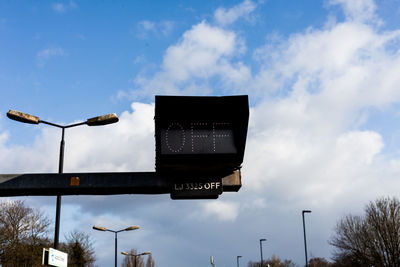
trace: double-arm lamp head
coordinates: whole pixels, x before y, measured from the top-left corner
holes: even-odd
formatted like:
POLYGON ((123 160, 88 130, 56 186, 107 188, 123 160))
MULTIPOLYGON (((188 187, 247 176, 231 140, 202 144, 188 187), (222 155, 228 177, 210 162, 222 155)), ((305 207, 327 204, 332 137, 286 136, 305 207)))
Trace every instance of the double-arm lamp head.
MULTIPOLYGON (((35 116, 29 114, 14 110, 9 110, 9 112, 7 112, 7 117, 13 120, 25 123, 33 124, 37 124, 42 123, 49 124, 62 128, 67 128, 72 126, 72 125, 64 126, 59 125, 41 120, 39 117, 35 116)), ((95 117, 88 119, 84 122, 78 124, 85 124, 89 126, 100 126, 115 123, 119 121, 118 116, 114 113, 109 114, 95 117)), ((78 125, 73 123, 73 127, 74 126, 78 125)))
POLYGON ((124 251, 120 253, 127 256, 136 256, 134 257, 139 256, 146 255, 150 255, 151 253, 152 252, 148 251, 138 254, 132 254, 124 251))
POLYGON ((126 231, 136 230, 140 228, 138 225, 133 225, 135 226, 131 226, 121 230, 116 231, 108 229, 104 227, 100 226, 93 226, 93 228, 94 230, 103 231, 117 232, 126 231))

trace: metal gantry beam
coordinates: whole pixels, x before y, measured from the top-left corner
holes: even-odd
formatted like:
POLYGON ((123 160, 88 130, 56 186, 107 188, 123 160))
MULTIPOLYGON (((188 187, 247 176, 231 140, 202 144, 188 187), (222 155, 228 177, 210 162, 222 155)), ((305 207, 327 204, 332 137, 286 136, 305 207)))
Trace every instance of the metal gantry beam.
POLYGON ((117 172, 95 173, 59 173, 5 174, 0 174, 0 197, 13 196, 43 196, 66 195, 103 195, 126 194, 168 194, 174 191, 177 186, 184 186, 182 189, 187 196, 194 195, 194 198, 214 194, 212 186, 207 184, 213 181, 220 179, 222 188, 221 192, 237 192, 241 186, 241 181, 240 170, 238 170, 227 176, 199 177, 187 177, 187 179, 161 175, 155 172, 117 172), (184 181, 183 185, 178 181, 184 181), (204 186, 195 186, 200 184, 204 186))

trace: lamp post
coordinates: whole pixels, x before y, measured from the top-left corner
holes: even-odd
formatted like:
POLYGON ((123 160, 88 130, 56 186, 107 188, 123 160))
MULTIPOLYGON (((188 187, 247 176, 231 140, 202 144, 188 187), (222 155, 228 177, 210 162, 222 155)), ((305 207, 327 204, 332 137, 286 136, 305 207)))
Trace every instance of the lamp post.
MULTIPOLYGON (((8 110, 7 117, 13 120, 25 123, 32 124, 37 124, 41 123, 60 128, 62 129, 62 133, 60 145, 59 166, 59 173, 63 173, 64 155, 64 150, 65 144, 64 137, 65 129, 74 127, 82 125, 95 126, 105 125, 115 123, 119 120, 116 114, 109 114, 96 117, 88 119, 84 122, 77 123, 66 125, 61 125, 54 123, 49 122, 42 120, 38 117, 25 113, 13 110, 8 110)), ((54 241, 54 248, 58 250, 59 238, 60 221, 61 207, 61 195, 57 195, 56 208, 55 230, 54 241)))
POLYGON ((94 231, 95 230, 102 231, 106 231, 113 232, 115 235, 115 267, 117 267, 117 234, 120 232, 125 231, 129 231, 139 229, 139 226, 131 226, 127 228, 115 231, 115 230, 108 229, 104 227, 98 226, 93 226, 94 231))
POLYGON ((148 255, 152 253, 149 251, 144 252, 139 254, 133 254, 126 252, 125 253, 124 251, 120 253, 127 256, 130 256, 134 257, 134 263, 135 261, 134 267, 136 267, 136 259, 139 255, 139 257, 143 255, 148 255))
POLYGON ((311 213, 311 210, 303 210, 302 213, 303 226, 304 238, 305 255, 305 257, 306 265, 304 266, 308 267, 308 263, 307 248, 306 238, 305 221, 304 214, 307 213, 311 213))
POLYGON ((214 256, 210 256, 210 262, 213 267, 215 267, 215 265, 214 256))
POLYGON ((241 256, 237 256, 237 267, 239 267, 239 258, 243 257, 241 256))
POLYGON ((258 240, 260 241, 260 249, 261 261, 261 265, 259 266, 263 267, 263 258, 262 243, 264 241, 266 241, 266 239, 262 239, 258 240))

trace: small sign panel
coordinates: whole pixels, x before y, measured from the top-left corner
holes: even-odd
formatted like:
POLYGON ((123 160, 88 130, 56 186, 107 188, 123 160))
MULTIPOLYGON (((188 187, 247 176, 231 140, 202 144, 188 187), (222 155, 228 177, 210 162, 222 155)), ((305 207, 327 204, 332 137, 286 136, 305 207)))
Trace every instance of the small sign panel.
POLYGON ((171 199, 216 199, 219 195, 223 193, 223 187, 222 178, 210 177, 184 177, 186 178, 181 177, 179 178, 173 178, 174 182, 172 183, 171 194, 171 199))
POLYGON ((52 248, 49 248, 48 265, 52 266, 61 267, 67 267, 68 254, 52 248))
POLYGON ((166 173, 188 172, 193 173, 228 173, 240 167, 243 160, 247 132, 249 112, 248 96, 240 96, 208 97, 174 96, 156 96, 155 103, 156 171, 166 173))

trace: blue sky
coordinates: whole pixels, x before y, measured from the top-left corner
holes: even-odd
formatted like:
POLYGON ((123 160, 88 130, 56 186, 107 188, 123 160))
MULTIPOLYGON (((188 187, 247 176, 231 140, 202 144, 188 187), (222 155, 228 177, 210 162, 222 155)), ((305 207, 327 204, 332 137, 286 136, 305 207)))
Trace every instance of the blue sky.
MULTIPOLYGON (((94 223, 115 230, 138 224, 141 230, 119 234, 119 249, 126 250, 152 251, 157 265, 169 267, 206 266, 212 254, 218 266, 236 266, 236 255, 242 255, 241 264, 259 259, 259 238, 267 238, 264 248, 265 259, 274 254, 302 265, 304 261, 301 210, 310 209, 312 213, 307 215, 309 256, 331 258, 333 249, 328 243, 338 220, 347 213, 362 214, 363 206, 380 196, 398 196, 400 165, 400 75, 400 0, 350 0, 244 1, 99 1, 95 3, 87 1, 0 1, 0 111, 0 173, 57 172, 60 130, 43 125, 24 125, 8 119, 5 115, 9 109, 16 109, 56 123, 72 123, 95 116, 115 112, 120 118, 118 124, 97 128, 82 127, 66 130, 65 172, 132 171, 154 171, 154 95, 224 95, 249 94, 251 110, 248 139, 243 167, 243 188, 237 193, 225 193, 218 200, 172 201, 167 195, 71 196, 63 198, 61 236, 77 228, 93 236, 98 267, 113 265, 113 234, 92 231, 94 223)), ((27 204, 40 208, 53 220, 55 207, 55 197, 23 197, 27 204)))

